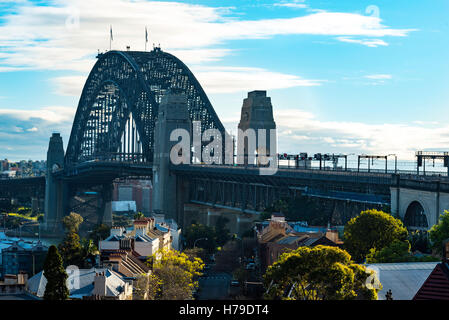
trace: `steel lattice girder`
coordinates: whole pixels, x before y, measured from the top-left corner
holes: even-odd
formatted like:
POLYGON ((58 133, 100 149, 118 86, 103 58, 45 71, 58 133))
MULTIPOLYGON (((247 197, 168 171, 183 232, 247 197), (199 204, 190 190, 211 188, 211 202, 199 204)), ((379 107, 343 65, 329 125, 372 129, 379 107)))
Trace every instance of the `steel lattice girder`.
POLYGON ((92 159, 99 155, 118 153, 126 122, 131 114, 135 122, 136 129, 142 144, 142 158, 147 162, 152 162, 154 143, 154 130, 159 104, 163 95, 170 89, 177 89, 187 95, 188 110, 191 120, 201 121, 202 129, 215 128, 225 134, 225 130, 204 91, 195 77, 185 64, 175 57, 157 48, 151 52, 119 51, 110 51, 101 55, 91 71, 83 89, 73 124, 65 158, 66 166, 92 159))

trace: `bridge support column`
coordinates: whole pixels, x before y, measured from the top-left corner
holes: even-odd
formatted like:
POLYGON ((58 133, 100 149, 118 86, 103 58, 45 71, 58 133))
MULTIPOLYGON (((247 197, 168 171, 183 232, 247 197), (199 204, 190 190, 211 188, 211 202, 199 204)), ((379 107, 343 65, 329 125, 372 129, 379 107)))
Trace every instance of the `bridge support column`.
POLYGON ((113 186, 110 184, 103 185, 101 196, 102 194, 101 202, 101 206, 100 208, 101 212, 99 212, 99 219, 98 224, 104 224, 108 226, 112 226, 113 222, 112 211, 112 200, 113 186))
MULTIPOLYGON (((183 155, 187 152, 186 163, 190 163, 191 122, 188 112, 186 95, 173 92, 169 92, 163 97, 159 107, 157 120, 155 124, 154 140, 155 144, 153 166, 153 212, 159 214, 164 214, 166 218, 171 218, 178 221, 177 206, 177 202, 183 197, 177 196, 177 191, 182 189, 177 188, 176 176, 170 173, 169 169, 170 163, 170 152, 173 146, 177 145, 179 140, 175 141, 170 141, 171 134, 177 129, 184 129, 189 135, 187 142, 182 138, 184 143, 188 144, 188 150, 182 150, 183 155)), ((173 139, 179 139, 179 136, 176 132, 173 139)))
POLYGON ((64 151, 62 138, 59 133, 54 133, 50 139, 47 155, 47 172, 46 179, 45 202, 44 228, 49 232, 57 232, 61 231, 61 219, 64 215, 64 211, 66 207, 68 187, 62 180, 57 180, 53 174, 56 171, 63 168, 64 158, 64 151))

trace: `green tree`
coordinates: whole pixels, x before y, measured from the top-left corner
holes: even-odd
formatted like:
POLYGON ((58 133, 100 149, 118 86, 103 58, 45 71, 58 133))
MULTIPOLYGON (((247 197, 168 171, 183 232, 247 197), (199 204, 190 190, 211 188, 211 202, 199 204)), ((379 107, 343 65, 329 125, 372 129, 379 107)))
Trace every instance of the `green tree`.
POLYGON ((99 245, 99 241, 102 240, 106 239, 110 234, 110 227, 104 224, 99 224, 93 229, 89 236, 89 238, 93 240, 95 245, 97 246, 99 245))
POLYGON ((231 238, 229 229, 226 228, 226 225, 229 221, 229 219, 225 217, 220 216, 217 220, 216 223, 215 230, 217 242, 218 247, 219 246, 223 246, 231 238))
POLYGON ((134 216, 134 220, 137 220, 142 218, 145 217, 143 213, 139 211, 140 212, 135 213, 134 216))
POLYGON ((62 220, 62 222, 65 228, 66 232, 78 232, 79 227, 83 220, 82 216, 74 212, 72 212, 67 216, 65 216, 62 220))
POLYGON ((412 252, 419 251, 422 253, 431 253, 431 246, 429 238, 429 233, 428 231, 420 230, 415 230, 417 231, 410 232, 409 235, 408 239, 411 245, 411 250, 412 252))
POLYGON ((432 248, 434 251, 440 255, 442 255, 443 245, 443 241, 448 240, 449 236, 449 211, 445 210, 443 214, 440 216, 438 224, 435 224, 429 231, 430 241, 431 239, 432 244, 432 248))
POLYGON ((148 265, 152 266, 153 270, 153 275, 157 278, 153 281, 157 287, 152 291, 156 292, 155 299, 162 300, 181 300, 192 299, 194 289, 198 287, 198 283, 195 279, 202 274, 201 271, 204 267, 202 259, 189 257, 185 254, 175 250, 162 250, 157 253, 147 261, 148 265))
POLYGON ((200 224, 192 224, 185 229, 184 236, 186 243, 186 248, 200 247, 205 249, 209 253, 213 253, 216 249, 217 245, 215 228, 200 224), (207 240, 195 241, 203 238, 207 238, 207 240))
POLYGON ((59 251, 62 257, 65 266, 72 265, 81 266, 83 263, 83 250, 82 246, 80 242, 80 238, 78 234, 74 232, 66 233, 64 240, 58 246, 59 251))
POLYGON ((270 299, 316 300, 336 300, 361 299, 376 300, 379 288, 374 288, 371 279, 373 272, 367 270, 364 266, 355 264, 351 260, 351 256, 345 251, 337 247, 317 246, 312 248, 308 247, 300 247, 293 251, 282 254, 278 260, 268 268, 264 277, 264 285, 268 289, 265 298, 270 299))
POLYGON ((67 287, 66 282, 68 276, 63 266, 62 259, 56 247, 53 245, 49 248, 44 264, 43 274, 47 280, 47 282, 44 294, 44 300, 64 300, 68 299, 69 295, 69 291, 67 287))
POLYGON ((407 239, 408 233, 402 222, 388 214, 374 209, 362 211, 359 216, 351 219, 344 228, 345 249, 349 252, 356 262, 363 262, 371 249, 374 248, 380 250, 387 246, 395 240, 405 241, 407 239))
POLYGON ((380 250, 376 250, 375 248, 371 248, 366 258, 367 263, 392 263, 407 262, 413 260, 410 250, 411 246, 408 240, 402 241, 395 239, 392 243, 385 247, 380 250))
POLYGON ((226 272, 232 273, 234 271, 239 268, 240 265, 239 258, 242 254, 242 244, 241 240, 233 240, 227 242, 216 254, 216 264, 214 268, 215 271, 226 272))

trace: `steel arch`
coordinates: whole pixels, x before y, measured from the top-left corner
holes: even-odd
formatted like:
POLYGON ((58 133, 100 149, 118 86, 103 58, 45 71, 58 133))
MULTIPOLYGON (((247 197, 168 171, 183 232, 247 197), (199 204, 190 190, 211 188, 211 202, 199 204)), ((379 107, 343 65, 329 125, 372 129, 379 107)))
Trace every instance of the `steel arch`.
MULTIPOLYGON (((83 89, 75 116, 65 158, 65 165, 69 166, 82 162, 106 156, 110 160, 115 159, 114 155, 119 153, 120 140, 125 132, 125 126, 131 115, 135 123, 135 129, 139 136, 142 152, 139 159, 148 162, 152 162, 154 146, 154 130, 159 104, 164 94, 172 88, 187 94, 187 106, 191 120, 201 121, 202 129, 216 128, 225 134, 225 130, 203 89, 193 74, 183 62, 174 56, 156 48, 150 52, 124 51, 111 51, 98 55, 98 60, 91 71, 83 89)), ((130 126, 134 129, 133 122, 130 126)))

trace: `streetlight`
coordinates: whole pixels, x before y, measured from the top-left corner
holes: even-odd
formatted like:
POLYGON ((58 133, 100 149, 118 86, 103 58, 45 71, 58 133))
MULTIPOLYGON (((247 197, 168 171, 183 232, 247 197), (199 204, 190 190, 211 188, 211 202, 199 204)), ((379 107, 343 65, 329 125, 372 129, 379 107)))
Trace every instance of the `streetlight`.
POLYGON ((200 238, 194 241, 194 248, 193 246, 194 250, 196 246, 196 242, 200 240, 208 240, 207 236, 206 238, 200 238))
POLYGON ((397 155, 395 154, 389 154, 386 156, 394 156, 395 158, 395 174, 397 174, 397 155))

